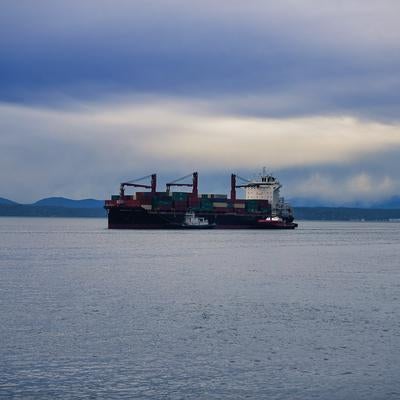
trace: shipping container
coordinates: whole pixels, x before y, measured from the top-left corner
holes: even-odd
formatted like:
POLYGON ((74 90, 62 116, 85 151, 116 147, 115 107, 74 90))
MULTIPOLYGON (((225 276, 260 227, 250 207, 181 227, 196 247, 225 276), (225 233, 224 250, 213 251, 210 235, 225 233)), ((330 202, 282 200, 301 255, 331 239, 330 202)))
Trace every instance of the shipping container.
POLYGON ((141 204, 141 202, 137 200, 131 199, 129 199, 124 201, 124 205, 128 207, 139 207, 141 204))
POLYGON ((172 197, 165 193, 161 192, 160 193, 156 193, 154 197, 152 198, 156 198, 160 200, 172 201, 172 197))
POLYGON ((139 200, 143 198, 152 198, 154 195, 154 193, 150 192, 136 192, 135 195, 136 195, 136 199, 140 199, 139 200))
POLYGON ((213 202, 213 207, 216 208, 227 208, 228 204, 225 202, 213 202))
POLYGON ((183 200, 175 200, 173 203, 174 207, 186 207, 187 205, 187 201, 185 200, 181 201, 183 200))
POLYGON ((153 204, 172 204, 172 199, 167 199, 153 198, 152 201, 153 204))
POLYGON ((189 207, 193 208, 197 208, 200 207, 200 201, 199 203, 198 199, 193 198, 189 198, 187 203, 189 207))
POLYGON ((227 202, 227 197, 223 198, 219 197, 216 197, 208 200, 211 200, 213 202, 227 202))
POLYGON ((143 199, 137 200, 140 204, 145 205, 150 205, 151 207, 152 203, 152 199, 148 199, 144 198, 143 199))
POLYGON ((185 192, 173 192, 172 194, 172 198, 175 200, 183 200, 187 199, 187 198, 189 195, 189 193, 185 192))
POLYGON ((225 199, 227 199, 227 195, 223 194, 202 194, 201 197, 202 199, 206 198, 210 199, 214 199, 219 198, 227 200, 225 199))

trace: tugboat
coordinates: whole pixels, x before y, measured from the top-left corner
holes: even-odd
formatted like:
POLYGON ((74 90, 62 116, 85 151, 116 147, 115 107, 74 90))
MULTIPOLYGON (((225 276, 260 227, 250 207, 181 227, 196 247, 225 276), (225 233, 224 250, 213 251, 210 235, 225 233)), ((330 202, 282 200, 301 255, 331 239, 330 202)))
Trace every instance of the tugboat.
POLYGON ((208 219, 207 219, 203 217, 196 217, 195 213, 193 212, 187 212, 185 215, 185 219, 183 223, 182 223, 180 227, 184 229, 210 229, 215 227, 216 225, 215 223, 211 224, 209 223, 208 219))
POLYGON ((271 217, 267 217, 262 219, 257 220, 257 228, 264 229, 295 229, 298 225, 297 223, 291 222, 286 221, 279 217, 275 216, 271 217))

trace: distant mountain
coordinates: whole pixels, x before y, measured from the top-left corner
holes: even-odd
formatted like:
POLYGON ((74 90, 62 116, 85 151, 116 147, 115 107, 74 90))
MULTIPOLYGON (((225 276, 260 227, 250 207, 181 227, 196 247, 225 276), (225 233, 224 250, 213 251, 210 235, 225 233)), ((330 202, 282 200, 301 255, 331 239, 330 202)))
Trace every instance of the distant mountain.
POLYGON ((338 221, 379 221, 400 220, 400 209, 388 209, 366 208, 329 207, 294 207, 294 213, 296 220, 315 220, 338 221))
POLYGON ((400 196, 394 196, 389 199, 388 200, 379 202, 372 205, 373 208, 394 209, 400 209, 400 196))
POLYGON ((46 206, 25 205, 17 204, 8 205, 0 204, 0 216, 19 217, 67 217, 65 218, 74 217, 106 217, 106 211, 101 208, 80 208, 68 207, 46 206))
POLYGON ((0 196, 0 205, 16 205, 19 204, 15 202, 5 198, 1 198, 0 196))
POLYGON ((32 204, 34 206, 44 206, 72 208, 104 208, 104 201, 101 200, 91 199, 74 200, 62 197, 51 197, 49 198, 45 198, 38 201, 32 204))
POLYGON ((317 199, 309 198, 296 197, 292 197, 294 198, 285 198, 285 201, 288 201, 289 204, 294 207, 328 207, 333 205, 328 202, 317 199))
POLYGON ((288 201, 293 207, 309 207, 318 208, 322 207, 339 208, 343 207, 346 208, 371 209, 400 209, 400 196, 394 196, 388 199, 375 202, 369 201, 360 201, 344 202, 340 204, 323 200, 310 198, 303 198, 297 197, 289 198, 288 201))

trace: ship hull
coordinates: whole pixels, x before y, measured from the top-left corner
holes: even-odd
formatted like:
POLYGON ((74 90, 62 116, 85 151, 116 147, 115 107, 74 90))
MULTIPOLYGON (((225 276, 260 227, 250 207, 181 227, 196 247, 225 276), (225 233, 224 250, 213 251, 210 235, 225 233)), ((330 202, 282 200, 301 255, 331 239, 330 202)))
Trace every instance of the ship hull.
MULTIPOLYGON (((140 207, 132 208, 117 207, 108 210, 108 229, 181 229, 184 222, 185 212, 174 212, 148 211, 140 207)), ((268 216, 262 213, 240 213, 230 212, 226 213, 204 212, 197 212, 196 216, 206 218, 213 229, 293 229, 297 227, 297 224, 290 221, 283 221, 277 225, 277 223, 271 224, 259 223, 259 220, 268 216)))

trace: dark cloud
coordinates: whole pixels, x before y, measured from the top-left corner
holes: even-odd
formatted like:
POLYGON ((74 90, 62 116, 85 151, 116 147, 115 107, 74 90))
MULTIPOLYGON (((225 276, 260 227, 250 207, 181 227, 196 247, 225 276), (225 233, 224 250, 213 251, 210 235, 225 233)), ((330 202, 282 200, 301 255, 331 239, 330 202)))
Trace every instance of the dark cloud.
POLYGON ((359 115, 387 118, 396 118, 398 114, 400 57, 396 51, 398 46, 391 36, 378 31, 377 19, 386 18, 387 30, 393 29, 391 16, 398 8, 394 2, 388 2, 376 10, 372 3, 351 1, 339 7, 316 6, 312 1, 282 2, 282 6, 267 2, 255 2, 247 6, 235 1, 225 2, 216 5, 208 1, 189 7, 182 1, 111 2, 105 1, 69 2, 65 3, 51 1, 10 3, 3 3, 0 21, 0 100, 8 102, 52 102, 55 96, 67 96, 78 99, 98 99, 117 94, 147 94, 204 98, 223 96, 296 97, 296 104, 290 103, 268 111, 262 104, 251 109, 235 107, 232 111, 266 115, 288 115, 350 112, 359 115))

